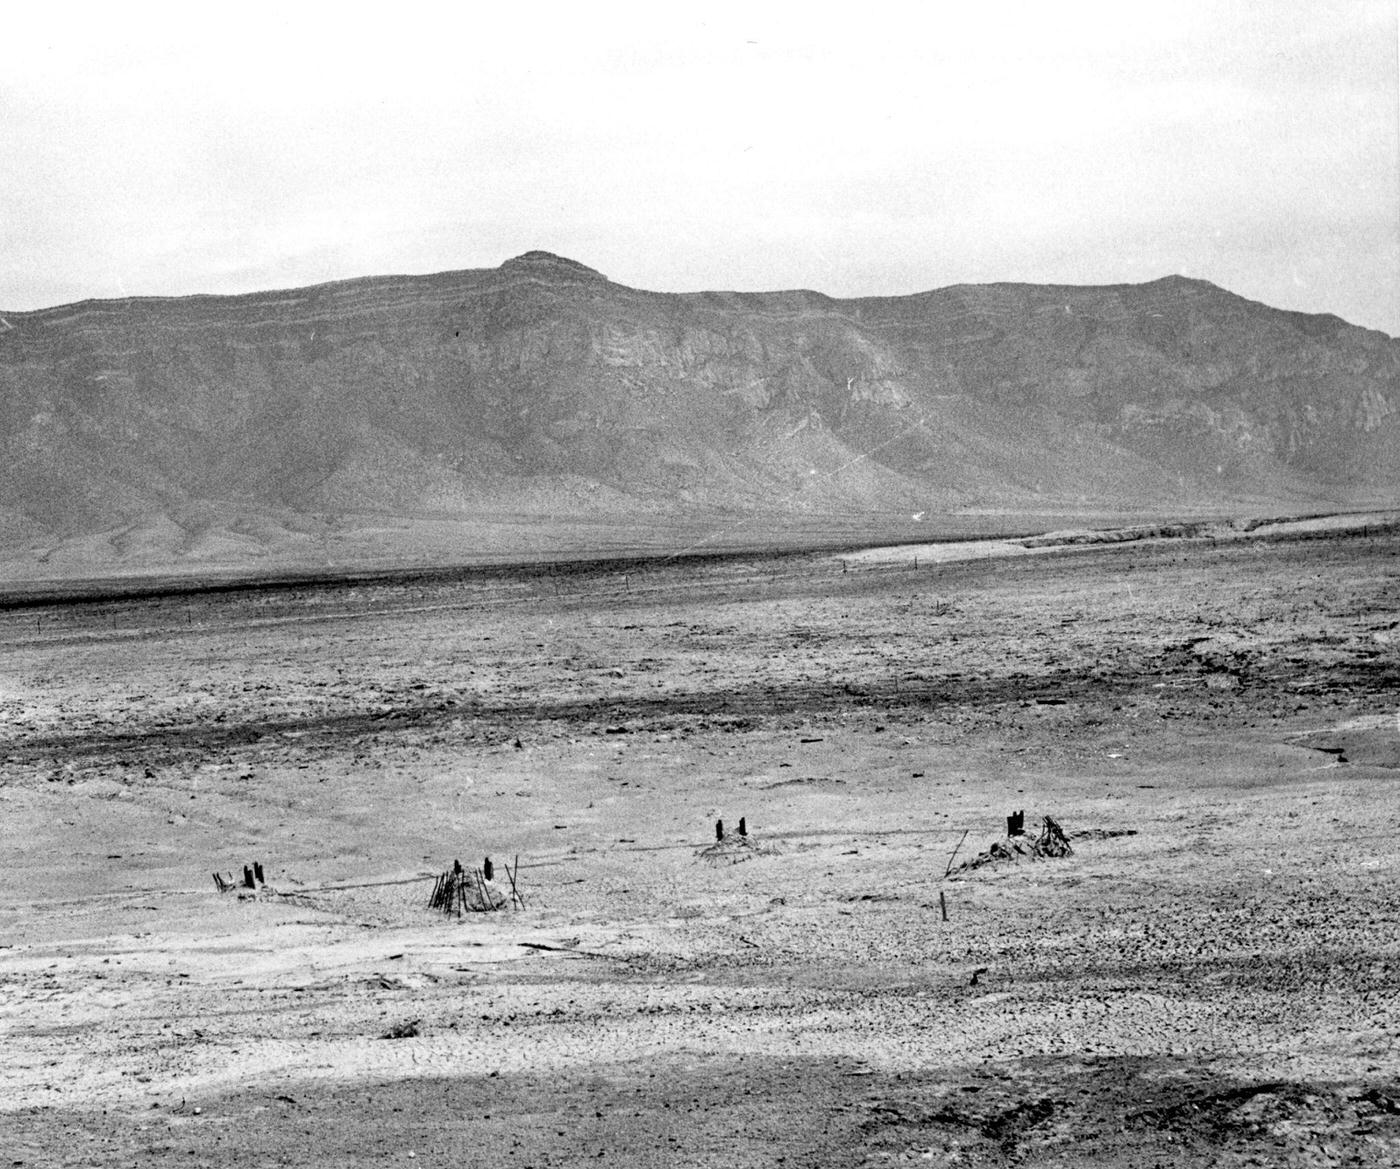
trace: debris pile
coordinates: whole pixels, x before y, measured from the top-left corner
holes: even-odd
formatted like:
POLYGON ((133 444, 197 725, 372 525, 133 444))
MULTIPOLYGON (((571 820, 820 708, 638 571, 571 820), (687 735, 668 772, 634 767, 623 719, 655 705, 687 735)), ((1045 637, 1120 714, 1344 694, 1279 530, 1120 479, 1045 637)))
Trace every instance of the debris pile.
MULTIPOLYGON (((1005 839, 994 842, 988 849, 966 861, 954 871, 961 872, 1007 861, 1018 864, 1023 857, 1034 860, 1064 857, 1074 853, 1065 833, 1054 819, 1047 815, 1043 817, 1042 831, 1034 838, 1023 831, 1008 834, 1005 839)), ((1023 822, 1024 813, 1019 813, 1021 820, 1013 826, 1020 827, 1023 822)))
POLYGON ((265 887, 265 877, 261 861, 256 861, 249 865, 243 865, 242 880, 236 880, 231 871, 215 871, 212 875, 218 892, 227 893, 237 889, 254 890, 265 887))
POLYGON ((776 854, 780 851, 775 845, 758 843, 748 832, 746 818, 740 817, 736 833, 726 834, 722 819, 715 822, 715 843, 697 852, 698 858, 712 864, 736 864, 759 856, 776 854))
POLYGON ((454 868, 438 875, 428 907, 459 916, 469 912, 491 912, 511 906, 523 909, 525 902, 519 891, 516 878, 520 862, 517 857, 514 869, 503 861, 501 866, 508 880, 508 885, 499 884, 494 878, 494 867, 488 856, 482 867, 466 871, 459 860, 454 861, 454 868))

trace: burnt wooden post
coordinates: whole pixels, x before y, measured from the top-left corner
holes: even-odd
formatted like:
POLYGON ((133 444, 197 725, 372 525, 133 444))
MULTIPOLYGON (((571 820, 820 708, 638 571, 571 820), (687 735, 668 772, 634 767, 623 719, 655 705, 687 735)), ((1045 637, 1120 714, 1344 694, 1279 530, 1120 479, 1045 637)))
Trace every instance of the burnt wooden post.
POLYGON ((507 867, 507 874, 511 884, 512 894, 521 909, 525 909, 525 903, 523 897, 519 894, 516 879, 519 867, 519 855, 516 854, 514 862, 514 868, 507 867))
POLYGON ((493 880, 493 866, 489 856, 484 859, 482 870, 484 876, 487 881, 493 880))
POLYGON ((738 824, 737 833, 742 837, 747 837, 746 818, 742 816, 738 824))
POLYGON ((947 877, 951 871, 953 862, 966 839, 971 829, 966 829, 955 847, 945 867, 945 872, 944 876, 947 877))
POLYGON ((243 869, 243 881, 244 887, 251 889, 257 888, 252 870, 249 866, 245 865, 243 869))
POLYGON ((1068 839, 1056 821, 1045 815, 1043 830, 1038 844, 1043 854, 1058 857, 1072 855, 1073 851, 1068 839))

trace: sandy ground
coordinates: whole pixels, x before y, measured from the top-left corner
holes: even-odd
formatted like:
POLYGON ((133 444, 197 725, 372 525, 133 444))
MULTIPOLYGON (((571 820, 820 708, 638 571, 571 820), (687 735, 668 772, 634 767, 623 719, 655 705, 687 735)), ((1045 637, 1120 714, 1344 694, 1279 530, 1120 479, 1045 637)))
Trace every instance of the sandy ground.
POLYGON ((1400 1162, 1400 858, 1400 533, 1299 530, 1235 540, 1172 540, 957 558, 811 555, 425 578, 364 585, 54 604, 0 611, 0 795, 5 861, 0 900, 0 1149, 12 1165, 778 1165, 1380 1165, 1400 1162), (519 863, 525 908, 451 919, 426 908, 437 872, 487 856, 519 863), (1071 835, 1072 857, 964 869, 1023 807, 1032 831, 1048 813, 1071 835), (212 875, 264 864, 266 888, 218 894, 212 875), (726 849, 712 850, 717 817, 731 830, 726 849))

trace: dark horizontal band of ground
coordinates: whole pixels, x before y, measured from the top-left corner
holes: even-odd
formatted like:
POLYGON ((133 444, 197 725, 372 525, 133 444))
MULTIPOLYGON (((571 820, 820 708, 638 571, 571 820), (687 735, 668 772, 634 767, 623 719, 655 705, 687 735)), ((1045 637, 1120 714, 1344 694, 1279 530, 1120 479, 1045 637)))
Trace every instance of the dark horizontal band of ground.
POLYGON ((16 1164, 137 1164, 152 1166, 281 1164, 298 1169, 334 1164, 354 1168, 399 1163, 407 1150, 427 1164, 607 1165, 615 1169, 649 1169, 680 1164, 839 1166, 925 1158, 937 1148, 970 1165, 1108 1166, 1160 1164, 1187 1167, 1232 1163, 1311 1164, 1325 1148, 1328 1163, 1374 1164, 1400 1137, 1399 1085, 1381 1072, 1347 1083, 1222 1075, 1208 1056, 1110 1055, 1042 1056, 890 1072, 856 1055, 778 1057, 758 1051, 746 1054, 663 1056, 560 1070, 501 1071, 344 1084, 282 1081, 272 1074, 230 1093, 132 1113, 70 1105, 19 1110, 7 1116, 8 1151, 16 1164))
MULTIPOLYGON (((500 701, 405 703, 389 710, 355 711, 314 717, 266 718, 165 727, 114 734, 40 734, 0 739, 0 749, 13 761, 213 751, 291 734, 301 740, 353 738, 409 728, 427 730, 468 721, 504 731, 534 723, 596 724, 602 729, 640 729, 673 718, 725 718, 738 727, 751 720, 873 707, 894 712, 953 710, 975 712, 1028 703, 1085 703, 1100 707, 1139 693, 1156 702, 1220 700, 1218 693, 1205 691, 1200 672, 1097 672, 1090 674, 1063 671, 1039 675, 1013 674, 984 678, 877 679, 858 685, 817 682, 777 685, 761 682, 738 688, 701 690, 657 697, 579 698, 544 701, 525 697, 500 701), (1163 690, 1162 682, 1193 684, 1193 692, 1163 690)), ((1400 691, 1400 664, 1370 660, 1330 668, 1324 690, 1334 693, 1390 695, 1400 691)), ((1303 677, 1290 670, 1254 673, 1248 687, 1295 696, 1303 677)))
MULTIPOLYGON (((430 568, 334 571, 318 569, 269 575, 241 575, 224 579, 204 577, 168 577, 108 578, 59 583, 0 584, 0 612, 65 606, 247 594, 332 592, 359 587, 418 588, 490 581, 523 581, 555 576, 578 578, 648 572, 684 565, 688 570, 750 561, 780 562, 809 555, 838 555, 867 549, 908 545, 908 535, 882 539, 875 537, 856 543, 851 541, 793 540, 779 545, 755 542, 753 546, 598 557, 564 554, 547 558, 486 560, 476 564, 439 566, 430 568)), ((971 536, 966 533, 920 536, 921 544, 961 543, 970 539, 1003 540, 1027 538, 1040 534, 1036 528, 1019 528, 971 536)))
MULTIPOLYGON (((690 570, 756 560, 778 562, 809 555, 838 555, 873 548, 911 546, 908 534, 884 538, 874 535, 862 542, 791 539, 779 544, 755 542, 751 545, 594 557, 564 553, 553 557, 485 559, 477 563, 408 569, 342 570, 311 569, 264 575, 238 574, 223 576, 158 576, 81 580, 70 582, 0 583, 0 612, 124 602, 285 593, 321 593, 361 587, 421 588, 490 581, 525 581, 554 576, 577 578, 649 572, 683 565, 690 570)), ((1027 539, 1044 535, 1044 527, 1020 526, 982 532, 919 533, 918 543, 926 545, 1027 539)), ((1172 540, 1211 540, 1210 521, 1190 518, 1172 522, 1172 540)), ((1337 532, 1305 532, 1257 533, 1251 539, 1286 542, 1336 538, 1337 532)), ((1239 531, 1252 532, 1261 525, 1319 519, 1352 513, 1325 513, 1241 521, 1239 531)), ((1353 534, 1375 534, 1400 530, 1400 521, 1384 521, 1358 529, 1353 534)), ((1149 534, 1163 539, 1161 522, 1149 534)), ((1066 538, 1066 548, 1080 541, 1066 538)))

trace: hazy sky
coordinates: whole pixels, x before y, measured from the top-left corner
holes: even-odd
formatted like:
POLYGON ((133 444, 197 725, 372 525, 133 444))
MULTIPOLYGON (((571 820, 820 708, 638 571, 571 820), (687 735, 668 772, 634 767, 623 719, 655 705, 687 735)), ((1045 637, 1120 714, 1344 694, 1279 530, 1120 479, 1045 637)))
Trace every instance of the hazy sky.
POLYGON ((912 292, 964 281, 1121 282, 1185 272, 1280 307, 1329 312, 1400 336, 1400 101, 1396 0, 1204 0, 908 3, 488 4, 189 4, 35 5, 0 29, 0 308, 21 310, 89 297, 257 290, 367 274, 489 267, 533 247, 563 253, 630 285, 656 290, 814 288, 836 295, 912 292))

